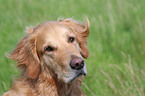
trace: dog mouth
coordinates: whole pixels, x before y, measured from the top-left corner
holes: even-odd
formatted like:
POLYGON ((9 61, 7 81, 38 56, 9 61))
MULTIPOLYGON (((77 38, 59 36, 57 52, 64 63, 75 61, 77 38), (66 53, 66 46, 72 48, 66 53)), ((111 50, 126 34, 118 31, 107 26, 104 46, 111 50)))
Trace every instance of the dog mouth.
POLYGON ((81 69, 83 70, 78 70, 74 73, 77 75, 73 77, 70 81, 71 82, 75 80, 77 78, 83 75, 86 76, 87 74, 86 68, 81 69))
POLYGON ((86 76, 87 75, 87 71, 86 66, 85 64, 84 67, 82 69, 78 70, 72 69, 71 72, 67 72, 64 74, 63 75, 64 78, 63 79, 65 83, 69 83, 73 82, 76 78, 83 76, 81 75, 86 76))
POLYGON ((80 70, 82 71, 78 73, 74 79, 79 77, 83 75, 86 76, 87 74, 88 73, 84 72, 84 70, 80 70))

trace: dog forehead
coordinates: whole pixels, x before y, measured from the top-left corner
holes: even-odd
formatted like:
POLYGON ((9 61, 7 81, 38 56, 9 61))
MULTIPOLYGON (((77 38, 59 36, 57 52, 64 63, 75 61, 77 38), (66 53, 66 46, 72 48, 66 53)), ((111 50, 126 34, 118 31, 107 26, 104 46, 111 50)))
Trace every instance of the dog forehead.
POLYGON ((45 25, 41 27, 39 31, 41 37, 42 36, 43 36, 44 33, 45 37, 49 37, 52 38, 50 37, 60 36, 58 37, 62 36, 66 36, 67 34, 71 34, 72 32, 69 28, 64 25, 56 23, 57 22, 51 22, 53 23, 49 23, 43 24, 45 25))
POLYGON ((39 32, 37 36, 37 43, 38 41, 40 45, 42 45, 49 42, 53 43, 57 43, 64 42, 66 39, 67 41, 68 36, 70 36, 74 35, 73 31, 67 27, 61 24, 53 23, 47 23, 43 25, 42 24, 41 28, 39 28, 38 32, 39 32))

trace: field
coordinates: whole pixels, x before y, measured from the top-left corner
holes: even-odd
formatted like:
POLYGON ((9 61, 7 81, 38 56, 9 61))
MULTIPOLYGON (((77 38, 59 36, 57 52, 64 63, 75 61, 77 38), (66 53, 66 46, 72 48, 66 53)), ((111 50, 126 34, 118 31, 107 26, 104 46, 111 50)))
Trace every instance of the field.
POLYGON ((88 46, 90 53, 90 57, 86 60, 88 73, 87 77, 85 77, 82 87, 84 91, 87 96, 145 96, 145 34, 145 0, 0 0, 0 92, 1 94, 9 89, 12 83, 13 79, 19 75, 19 72, 16 67, 16 62, 7 59, 6 55, 12 51, 19 40, 19 39, 23 37, 25 33, 24 31, 26 26, 34 26, 39 23, 42 23, 48 21, 57 20, 57 18, 73 18, 80 21, 85 21, 86 16, 89 18, 91 26, 90 27, 90 35, 88 39, 88 46))

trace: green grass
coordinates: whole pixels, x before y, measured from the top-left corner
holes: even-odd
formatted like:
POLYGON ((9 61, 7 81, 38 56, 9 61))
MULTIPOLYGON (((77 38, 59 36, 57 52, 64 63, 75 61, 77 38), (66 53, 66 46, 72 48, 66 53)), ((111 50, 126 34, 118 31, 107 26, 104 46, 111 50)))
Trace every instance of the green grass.
POLYGON ((10 87, 13 80, 19 73, 16 69, 16 63, 6 58, 6 54, 13 50, 16 44, 19 40, 25 34, 24 31, 25 27, 31 25, 33 26, 39 23, 42 23, 46 21, 55 20, 60 17, 67 18, 73 17, 73 18, 78 20, 83 21, 86 16, 89 18, 91 24, 90 31, 90 35, 88 39, 88 45, 90 52, 90 57, 86 60, 87 64, 88 74, 84 81, 82 87, 87 96, 145 96, 145 43, 145 7, 145 0, 0 0, 0 56, 0 93, 7 91, 10 87))

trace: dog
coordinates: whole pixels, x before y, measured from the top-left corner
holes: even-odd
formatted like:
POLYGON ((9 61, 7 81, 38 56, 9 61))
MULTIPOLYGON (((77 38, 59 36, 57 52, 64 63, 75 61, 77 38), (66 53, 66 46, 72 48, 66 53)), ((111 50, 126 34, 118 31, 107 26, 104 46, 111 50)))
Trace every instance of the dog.
POLYGON ((88 18, 86 24, 81 23, 73 19, 69 18, 67 19, 60 20, 54 21, 49 21, 42 24, 37 25, 34 27, 29 27, 26 32, 27 32, 25 36, 20 40, 16 47, 11 53, 8 57, 13 60, 17 61, 17 66, 21 69, 21 73, 20 78, 16 79, 13 83, 12 86, 9 91, 3 94, 3 96, 85 96, 85 95, 81 88, 82 79, 83 79, 85 75, 87 75, 86 65, 83 58, 88 58, 89 54, 89 52, 87 46, 87 38, 89 35, 90 24, 88 18))

